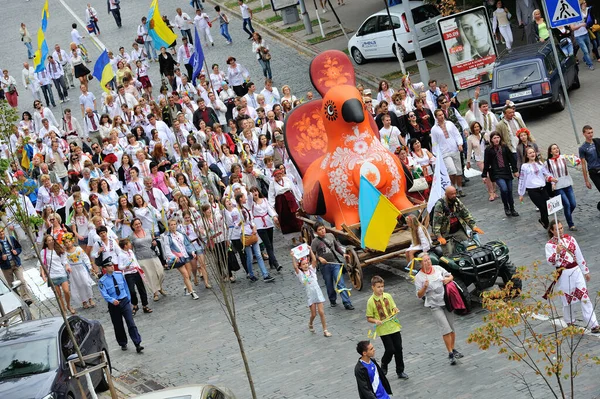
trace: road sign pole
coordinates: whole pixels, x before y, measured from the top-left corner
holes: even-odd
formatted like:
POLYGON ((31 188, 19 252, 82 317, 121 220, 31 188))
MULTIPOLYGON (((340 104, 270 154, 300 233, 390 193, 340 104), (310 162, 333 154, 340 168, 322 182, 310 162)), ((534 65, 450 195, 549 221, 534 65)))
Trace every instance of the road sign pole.
POLYGON ((402 2, 407 21, 412 33, 414 50, 416 58, 419 73, 421 81, 425 84, 427 84, 429 80, 429 74, 427 65, 426 61, 423 57, 418 36, 414 22, 411 6, 409 1, 404 1, 406 2, 402 2))
MULTIPOLYGON (((549 38, 554 56, 557 67, 562 89, 571 121, 574 134, 576 142, 579 146, 580 140, 577 127, 575 120, 564 77, 562 70, 561 64, 558 56, 558 52, 552 31, 550 30, 549 38)), ((547 24, 550 24, 551 19, 549 17, 548 7, 545 1, 542 4, 544 11, 547 24)))

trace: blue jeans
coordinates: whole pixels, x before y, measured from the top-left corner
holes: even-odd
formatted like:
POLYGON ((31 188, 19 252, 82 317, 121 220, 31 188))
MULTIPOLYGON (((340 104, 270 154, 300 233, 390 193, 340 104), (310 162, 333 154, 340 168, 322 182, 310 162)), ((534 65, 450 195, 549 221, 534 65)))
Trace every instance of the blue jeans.
POLYGON ((259 59, 258 61, 262 68, 264 77, 270 79, 272 79, 272 74, 270 64, 270 60, 263 60, 259 59))
POLYGON ((190 44, 193 45, 193 40, 191 32, 191 29, 182 29, 180 31, 182 38, 187 37, 190 44))
POLYGON ((555 190, 556 193, 561 195, 563 206, 563 210, 569 227, 575 226, 572 217, 572 213, 576 207, 576 201, 572 185, 567 187, 555 190))
POLYGON ((31 42, 24 42, 25 47, 26 46, 28 54, 28 58, 30 59, 33 58, 34 54, 34 53, 31 42))
POLYGON ((589 36, 586 32, 586 34, 579 36, 575 37, 576 40, 580 48, 583 53, 583 57, 584 61, 588 67, 592 67, 593 63, 590 57, 591 45, 590 38, 589 40, 589 36))
POLYGON ((253 253, 256 258, 258 265, 263 276, 264 279, 269 275, 266 269, 260 250, 260 246, 259 246, 258 242, 250 246, 244 248, 246 256, 246 260, 247 270, 250 277, 254 276, 252 267, 253 259, 253 253))
POLYGON ((514 207, 514 201, 512 191, 512 179, 502 179, 498 178, 495 182, 500 189, 501 197, 503 203, 505 207, 514 207))
POLYGON ((148 41, 146 40, 144 44, 146 51, 146 55, 150 58, 155 60, 158 59, 157 55, 156 50, 153 45, 153 41, 148 41), (152 55, 151 57, 151 53, 152 51, 152 55))
POLYGON ((252 26, 251 18, 244 18, 243 21, 243 30, 251 37, 254 32, 254 30, 252 26))
POLYGON ((228 31, 228 24, 224 24, 220 26, 220 33, 227 41, 231 43, 232 41, 232 39, 228 31))
MULTIPOLYGON (((336 303, 337 295, 334 284, 337 279, 341 266, 342 265, 336 264, 329 264, 321 265, 321 269, 322 275, 326 285, 328 297, 331 304, 336 303)), ((341 291, 340 296, 344 305, 352 305, 347 291, 341 291)), ((346 289, 344 282, 343 275, 342 277, 337 285, 337 290, 346 289)))

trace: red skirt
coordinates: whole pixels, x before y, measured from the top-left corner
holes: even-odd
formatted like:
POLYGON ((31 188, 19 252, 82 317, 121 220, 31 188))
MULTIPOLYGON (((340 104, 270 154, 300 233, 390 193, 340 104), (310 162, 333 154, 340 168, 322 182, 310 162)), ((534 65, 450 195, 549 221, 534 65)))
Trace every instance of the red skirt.
POLYGON ((138 79, 144 89, 150 87, 152 87, 150 80, 148 76, 140 76, 138 79))
POLYGON ((275 209, 278 215, 281 228, 283 234, 298 232, 300 233, 303 222, 296 218, 295 214, 299 208, 298 204, 292 192, 288 191, 275 197, 275 209))
POLYGON ((6 92, 5 91, 5 95, 6 99, 11 107, 13 108, 17 108, 18 104, 18 92, 16 91, 12 92, 14 93, 6 92))

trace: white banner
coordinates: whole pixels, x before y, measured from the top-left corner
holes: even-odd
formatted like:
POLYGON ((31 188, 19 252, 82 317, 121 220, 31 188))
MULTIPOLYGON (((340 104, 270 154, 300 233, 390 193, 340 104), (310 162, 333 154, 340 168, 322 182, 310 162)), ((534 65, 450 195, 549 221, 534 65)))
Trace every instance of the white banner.
POLYGON ((445 189, 451 184, 443 158, 440 145, 435 144, 433 150, 436 160, 434 176, 427 205, 428 213, 430 213, 437 201, 445 195, 445 189))

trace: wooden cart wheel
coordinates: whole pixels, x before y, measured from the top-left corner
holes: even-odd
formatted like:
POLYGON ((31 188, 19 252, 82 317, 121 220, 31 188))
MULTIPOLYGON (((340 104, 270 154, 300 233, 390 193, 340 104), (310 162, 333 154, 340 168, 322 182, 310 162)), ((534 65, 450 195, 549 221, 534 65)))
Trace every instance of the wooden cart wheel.
POLYGON ((354 248, 347 247, 347 253, 351 259, 347 265, 347 270, 354 289, 361 291, 363 284, 363 274, 361 265, 360 260, 354 248))
POLYGON ((310 246, 311 245, 314 238, 314 232, 312 227, 306 223, 305 222, 302 226, 301 231, 301 235, 302 239, 306 244, 310 246))

